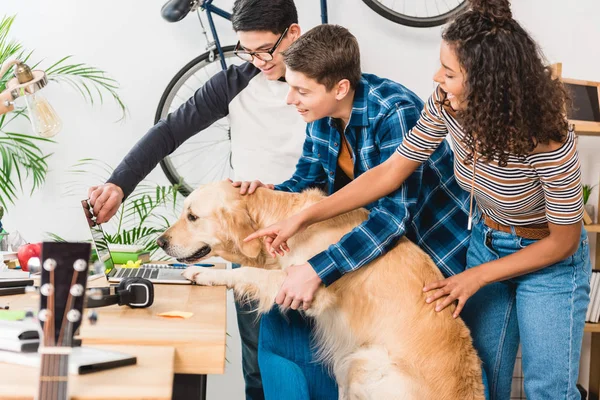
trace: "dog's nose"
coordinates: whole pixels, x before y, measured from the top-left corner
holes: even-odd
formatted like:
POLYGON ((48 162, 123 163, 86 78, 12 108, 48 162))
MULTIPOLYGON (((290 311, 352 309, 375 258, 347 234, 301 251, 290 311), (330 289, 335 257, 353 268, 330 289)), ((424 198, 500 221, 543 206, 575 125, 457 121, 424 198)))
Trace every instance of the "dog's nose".
POLYGON ((165 248, 166 247, 168 243, 168 238, 163 235, 159 237, 158 237, 156 241, 158 246, 161 248, 165 248))

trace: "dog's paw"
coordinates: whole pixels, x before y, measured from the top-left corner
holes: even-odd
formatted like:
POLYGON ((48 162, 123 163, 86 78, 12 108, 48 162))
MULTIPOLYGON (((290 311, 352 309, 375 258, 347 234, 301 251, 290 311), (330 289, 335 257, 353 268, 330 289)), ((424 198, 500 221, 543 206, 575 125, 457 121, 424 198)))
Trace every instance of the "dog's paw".
POLYGON ((191 281, 195 281, 195 276, 201 272, 201 268, 199 267, 193 266, 185 269, 181 274, 183 276, 187 279, 191 281))
POLYGON ((194 282, 199 285, 208 286, 217 285, 220 283, 216 281, 216 276, 215 271, 209 270, 202 267, 193 266, 185 269, 181 274, 187 279, 194 282))

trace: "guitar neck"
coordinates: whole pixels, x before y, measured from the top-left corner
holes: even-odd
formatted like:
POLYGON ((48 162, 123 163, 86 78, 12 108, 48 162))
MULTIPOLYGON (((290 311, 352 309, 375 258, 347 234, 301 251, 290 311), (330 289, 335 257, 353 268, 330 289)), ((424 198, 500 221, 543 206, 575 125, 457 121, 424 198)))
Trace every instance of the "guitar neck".
POLYGON ((41 363, 39 389, 37 400, 68 400, 68 376, 69 354, 71 349, 67 347, 55 347, 53 348, 46 348, 40 349, 41 355, 41 363), (51 352, 46 351, 51 350, 51 352))
POLYGON ((87 283, 88 263, 90 256, 90 245, 86 243, 73 243, 45 242, 42 246, 42 263, 40 294, 40 310, 38 317, 43 328, 43 345, 38 350, 41 355, 41 361, 38 400, 68 400, 68 393, 69 355, 72 349, 73 332, 77 329, 81 322, 81 315, 83 311, 83 299, 87 283))

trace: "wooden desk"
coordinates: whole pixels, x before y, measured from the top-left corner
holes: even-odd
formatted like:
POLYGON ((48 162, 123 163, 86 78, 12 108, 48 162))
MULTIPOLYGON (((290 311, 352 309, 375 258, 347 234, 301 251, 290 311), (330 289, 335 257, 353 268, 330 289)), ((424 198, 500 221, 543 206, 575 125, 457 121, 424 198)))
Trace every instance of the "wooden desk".
POLYGON ((175 348, 175 373, 190 374, 223 374, 225 366, 226 320, 226 287, 204 287, 193 285, 162 285, 156 284, 154 305, 145 309, 133 309, 116 305, 96 309, 99 316, 97 325, 90 325, 86 319, 81 326, 79 336, 85 344, 125 344, 151 346, 171 346, 175 348), (156 314, 174 310, 194 312, 193 316, 188 319, 180 319, 160 317, 156 314))
MULTIPOLYGON (((172 392, 174 351, 173 347, 116 346, 89 346, 97 348, 105 348, 137 356, 137 364, 84 375, 70 375, 68 387, 71 400, 104 400, 117 399, 122 400, 131 399, 166 400, 171 399, 172 392)), ((35 368, 11 364, 0 363, 0 398, 8 400, 18 400, 33 399, 37 394, 39 375, 39 368, 35 368)))
MULTIPOLYGON (((155 293, 153 306, 145 309, 134 309, 117 305, 95 309, 99 317, 96 325, 90 325, 86 318, 82 325, 78 336, 83 340, 83 344, 119 345, 173 347, 175 351, 174 371, 175 375, 173 398, 190 398, 205 397, 206 383, 206 374, 223 374, 225 366, 226 336, 226 290, 225 286, 215 287, 207 287, 192 285, 180 285, 154 284, 155 293), (193 316, 188 319, 175 319, 160 317, 156 314, 174 310, 194 312, 193 316)), ((9 304, 11 309, 39 309, 39 299, 37 293, 2 297, 3 304, 9 304)), ((106 280, 99 279, 90 282, 89 287, 108 286, 106 280)), ((214 268, 225 268, 225 264, 216 263, 214 268)))

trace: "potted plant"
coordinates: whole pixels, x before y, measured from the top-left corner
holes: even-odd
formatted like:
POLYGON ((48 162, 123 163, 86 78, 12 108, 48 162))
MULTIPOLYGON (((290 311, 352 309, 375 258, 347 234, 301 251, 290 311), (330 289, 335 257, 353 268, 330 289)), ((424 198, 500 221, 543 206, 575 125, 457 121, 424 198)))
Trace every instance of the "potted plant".
POLYGON ((583 186, 582 184, 584 206, 585 210, 592 221, 592 223, 595 222, 595 210, 594 205, 590 204, 587 204, 588 201, 593 189, 596 185, 593 186, 585 184, 583 186))
MULTIPOLYGON (((40 137, 16 130, 14 122, 28 118, 26 109, 16 109, 13 112, 0 116, 0 203, 7 212, 9 205, 14 204, 19 192, 23 192, 23 183, 31 176, 31 193, 44 184, 48 168, 47 160, 52 154, 45 154, 39 146, 42 142, 54 142, 53 140, 40 137)), ((64 83, 77 90, 86 101, 92 104, 96 101, 103 102, 103 93, 108 95, 121 107, 123 119, 126 113, 126 109, 117 92, 118 84, 114 79, 107 77, 105 72, 97 68, 81 63, 71 63, 71 56, 61 58, 56 62, 45 68, 49 80, 64 83)), ((16 17, 4 16, 0 21, 0 65, 8 60, 16 58, 35 67, 39 65, 32 59, 33 51, 27 51, 16 41, 9 38, 10 29, 16 17)), ((13 76, 8 70, 4 76, 0 76, 0 93, 6 89, 6 84, 13 76)))
MULTIPOLYGON (((182 208, 183 197, 178 193, 179 185, 163 186, 144 179, 123 203, 115 215, 105 226, 105 233, 108 243, 115 244, 138 245, 143 246, 145 251, 150 252, 150 259, 156 261, 169 258, 157 245, 156 240, 180 215, 182 208)), ((104 162, 93 159, 82 159, 68 171, 70 176, 82 177, 66 183, 65 196, 75 196, 86 192, 90 186, 104 183, 112 172, 112 168, 104 162)), ((64 240, 58 234, 50 233, 48 235, 54 240, 60 241, 64 240)))

